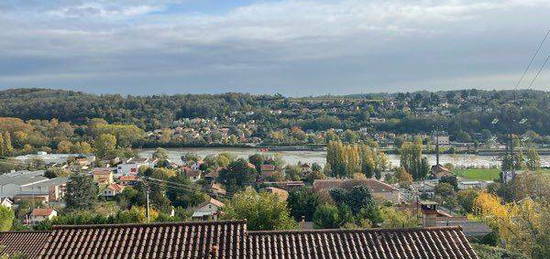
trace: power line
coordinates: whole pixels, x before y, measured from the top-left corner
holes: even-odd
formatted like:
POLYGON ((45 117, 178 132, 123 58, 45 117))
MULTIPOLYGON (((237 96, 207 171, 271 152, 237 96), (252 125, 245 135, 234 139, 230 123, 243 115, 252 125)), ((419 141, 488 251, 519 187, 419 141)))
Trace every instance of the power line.
POLYGON ((538 71, 535 76, 530 83, 528 88, 530 89, 543 70, 545 66, 548 62, 550 58, 550 55, 548 55, 538 71))
MULTIPOLYGON (((149 177, 142 177, 145 179, 150 181, 148 183, 156 184, 158 186, 165 186, 173 189, 187 191, 198 191, 202 192, 204 191, 200 188, 182 184, 172 182, 155 178, 149 177), (162 184, 166 184, 167 185, 162 185, 162 184)), ((229 197, 234 193, 226 192, 226 194, 217 194, 218 196, 229 197)))
POLYGON ((536 51, 532 57, 531 57, 530 61, 527 66, 522 75, 516 84, 515 88, 513 89, 517 89, 527 73, 531 66, 534 60, 542 48, 544 43, 548 37, 550 33, 550 30, 548 30, 545 36, 541 42, 540 43, 536 51))

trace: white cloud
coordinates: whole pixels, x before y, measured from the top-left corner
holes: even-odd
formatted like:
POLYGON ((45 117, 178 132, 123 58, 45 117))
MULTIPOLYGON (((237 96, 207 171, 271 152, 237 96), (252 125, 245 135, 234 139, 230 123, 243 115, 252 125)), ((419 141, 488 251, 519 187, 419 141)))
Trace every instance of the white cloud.
POLYGON ((48 14, 64 18, 94 17, 113 18, 121 18, 125 17, 142 15, 150 13, 154 11, 162 10, 159 6, 141 5, 124 7, 116 6, 107 6, 95 3, 89 3, 76 6, 63 7, 59 9, 49 11, 48 14))
POLYGON ((550 1, 536 0, 427 0, 415 1, 393 0, 308 0, 260 2, 213 14, 205 12, 185 13, 170 10, 172 1, 103 0, 89 1, 67 1, 40 2, 41 6, 21 6, 17 8, 0 6, 0 46, 0 82, 12 87, 34 82, 41 83, 43 78, 52 84, 70 85, 77 78, 84 80, 103 76, 118 85, 130 84, 128 78, 154 74, 164 76, 166 85, 173 85, 181 81, 191 84, 221 86, 230 81, 243 86, 263 83, 271 88, 293 85, 312 86, 311 92, 319 86, 339 83, 352 89, 368 86, 403 86, 407 82, 420 86, 428 81, 446 85, 449 80, 475 86, 476 79, 480 85, 501 84, 503 77, 491 76, 517 72, 536 43, 548 27, 544 19, 550 10, 550 1), (43 67, 29 66, 29 62, 43 65, 43 67), (428 77, 439 78, 434 81, 428 77))

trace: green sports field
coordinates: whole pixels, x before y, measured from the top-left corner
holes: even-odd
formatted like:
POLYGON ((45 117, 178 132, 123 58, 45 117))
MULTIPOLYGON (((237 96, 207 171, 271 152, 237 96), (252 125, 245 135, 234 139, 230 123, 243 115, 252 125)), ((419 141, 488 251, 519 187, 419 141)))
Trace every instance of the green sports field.
MULTIPOLYGON (((493 180, 499 177, 499 175, 500 169, 492 168, 488 169, 484 169, 480 168, 482 169, 455 169, 454 172, 457 176, 462 177, 469 180, 475 180, 488 181, 493 180)), ((543 169, 538 172, 540 172, 546 174, 550 174, 550 169, 543 169)))

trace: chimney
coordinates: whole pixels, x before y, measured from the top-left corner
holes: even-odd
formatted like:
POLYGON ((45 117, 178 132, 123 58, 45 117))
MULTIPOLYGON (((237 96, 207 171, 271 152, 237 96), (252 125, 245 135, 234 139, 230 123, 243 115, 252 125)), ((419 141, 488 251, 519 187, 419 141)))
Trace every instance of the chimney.
POLYGON ((213 244, 210 249, 210 252, 211 258, 216 258, 218 257, 218 253, 219 249, 218 245, 214 244, 213 244))
POLYGON ((421 201, 421 210, 423 215, 422 219, 422 223, 423 227, 433 227, 437 226, 437 214, 438 216, 437 205, 439 205, 435 202, 427 201, 421 201))

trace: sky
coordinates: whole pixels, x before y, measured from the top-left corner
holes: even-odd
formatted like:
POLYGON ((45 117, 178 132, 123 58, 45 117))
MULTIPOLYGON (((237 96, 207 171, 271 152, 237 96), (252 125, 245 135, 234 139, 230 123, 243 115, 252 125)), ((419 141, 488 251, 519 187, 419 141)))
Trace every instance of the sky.
MULTIPOLYGON (((287 96, 297 96, 426 90, 479 89, 513 89, 534 52, 550 27, 550 0, 277 0, 0 0, 0 89, 31 87, 66 89, 95 93, 113 93, 137 95, 191 93, 247 92, 257 94, 280 93, 287 96)), ((549 37, 519 88, 528 88, 532 79, 550 52, 549 37)), ((530 88, 550 91, 550 63, 530 88)))

